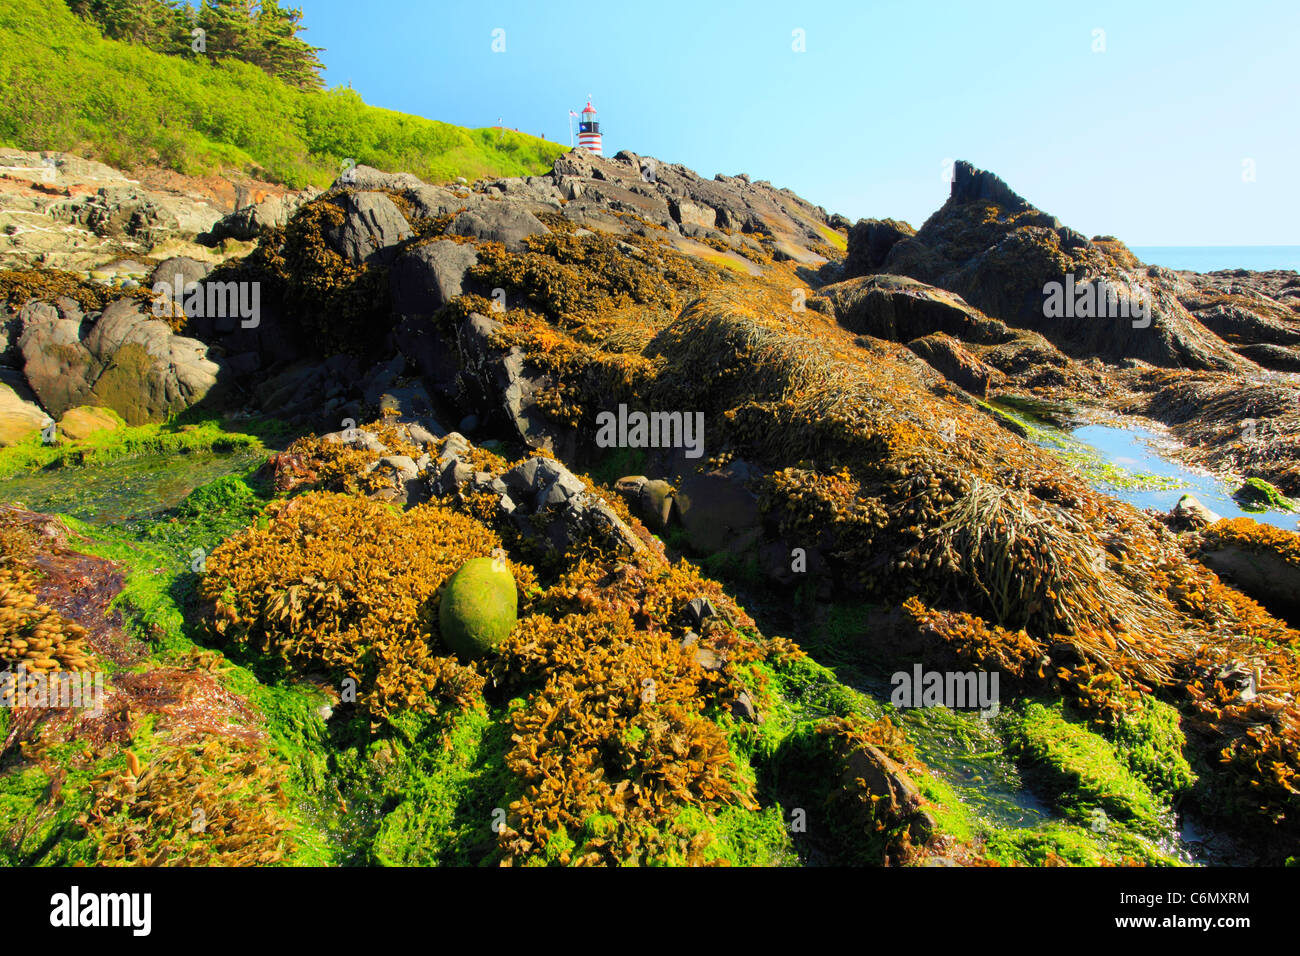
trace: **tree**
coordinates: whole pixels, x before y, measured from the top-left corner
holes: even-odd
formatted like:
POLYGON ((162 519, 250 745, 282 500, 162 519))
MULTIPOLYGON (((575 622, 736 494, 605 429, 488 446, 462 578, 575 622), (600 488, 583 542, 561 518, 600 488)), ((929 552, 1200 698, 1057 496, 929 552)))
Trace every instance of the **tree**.
POLYGON ((216 59, 237 59, 263 66, 256 59, 256 29, 254 0, 202 0, 196 19, 196 26, 204 30, 207 54, 216 59))
POLYGON ((168 26, 172 18, 172 8, 161 0, 69 0, 69 7, 82 18, 91 20, 97 24, 105 37, 160 48, 168 36, 168 26))
POLYGON ((78 15, 97 24, 102 34, 108 38, 145 45, 159 52, 187 55, 191 52, 191 31, 196 27, 204 30, 205 54, 219 60, 240 60, 257 66, 269 74, 302 89, 321 89, 323 65, 318 56, 322 50, 307 43, 297 35, 304 31, 302 9, 282 7, 277 0, 201 0, 197 9, 184 0, 68 0, 69 8, 78 15))
POLYGON ((323 66, 317 54, 322 50, 298 38, 297 34, 306 29, 301 24, 303 14, 300 8, 283 9, 276 0, 262 0, 258 17, 258 33, 265 62, 260 65, 268 72, 300 88, 319 89, 323 86, 320 74, 323 66))

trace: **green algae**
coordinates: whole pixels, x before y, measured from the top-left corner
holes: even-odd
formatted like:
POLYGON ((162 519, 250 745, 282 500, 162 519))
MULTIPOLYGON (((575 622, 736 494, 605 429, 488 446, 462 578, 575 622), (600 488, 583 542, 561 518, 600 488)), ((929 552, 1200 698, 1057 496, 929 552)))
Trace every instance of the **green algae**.
MULTIPOLYGON (((200 649, 192 609, 201 555, 256 519, 266 494, 248 483, 248 476, 228 475, 195 490, 163 516, 102 528, 66 516, 63 521, 81 537, 75 547, 84 553, 118 562, 125 570, 124 586, 111 605, 122 614, 124 630, 150 647, 152 664, 185 666, 185 656, 200 649)), ((248 670, 226 660, 216 671, 221 684, 244 697, 260 712, 271 743, 272 758, 289 769, 289 815, 296 822, 291 863, 313 866, 331 862, 336 853, 327 843, 312 813, 324 778, 322 761, 315 756, 324 743, 323 722, 315 712, 324 698, 314 687, 267 686, 248 670)), ((82 771, 56 757, 54 765, 67 772, 62 784, 63 808, 42 827, 45 834, 58 829, 58 839, 41 850, 32 848, 33 837, 23 842, 29 849, 13 851, 16 859, 49 864, 93 861, 83 839, 75 835, 71 822, 87 805, 90 778, 107 770, 122 770, 122 755, 82 771)), ((0 774, 0 820, 39 814, 44 786, 29 767, 20 774, 0 774)), ((130 746, 144 764, 151 763, 159 747, 147 730, 152 719, 146 715, 130 746)), ((109 675, 122 669, 108 665, 109 675)))
MULTIPOLYGON (((385 811, 374 833, 371 860, 384 865, 446 866, 489 865, 498 862, 497 828, 504 824, 514 784, 504 762, 511 743, 506 709, 475 708, 451 718, 446 726, 421 715, 405 715, 396 722, 397 729, 386 752, 381 745, 375 752, 389 754, 377 762, 372 755, 368 770, 373 796, 380 796, 385 811)), ((567 835, 553 837, 547 849, 548 861, 574 848, 567 835)))
POLYGON ((1055 864, 1088 867, 1127 864, 1149 866, 1177 866, 1181 863, 1133 834, 1117 831, 1110 835, 1094 834, 1080 827, 1057 821, 1044 824, 1036 828, 1001 831, 990 834, 984 848, 989 859, 1005 865, 1040 866, 1055 864))
POLYGON ((1252 476, 1245 481, 1233 496, 1244 511, 1254 513, 1264 513, 1270 510, 1275 510, 1293 513, 1300 511, 1300 505, 1283 494, 1277 487, 1262 479, 1252 476))
POLYGON ((1088 729, 1082 719, 1069 715, 1060 701, 1047 705, 1029 700, 1005 710, 1001 719, 1010 752, 1020 757, 1036 774, 1065 816, 1076 823, 1093 825, 1101 821, 1115 821, 1155 839, 1169 838, 1171 827, 1169 807, 1133 772, 1108 741, 1088 729))
POLYGON ((103 465, 144 456, 178 456, 199 453, 229 453, 241 450, 260 450, 266 441, 271 443, 284 435, 284 427, 276 422, 240 422, 242 431, 236 431, 218 420, 182 417, 167 423, 152 423, 98 432, 79 442, 58 441, 46 445, 38 435, 0 450, 0 478, 9 478, 40 469, 64 468, 87 465, 103 465))
MULTIPOLYGON (((673 823, 684 830, 688 837, 705 833, 711 838, 702 851, 705 861, 714 865, 777 867, 798 865, 800 861, 790 829, 792 823, 780 805, 771 805, 756 811, 731 806, 711 816, 694 807, 687 807, 677 815, 673 823)), ((663 860, 654 861, 658 865, 684 865, 685 858, 670 851, 663 860)))
POLYGON ((1113 722, 1102 726, 1101 733, 1109 739, 1119 757, 1133 774, 1154 792, 1174 799, 1192 789, 1198 779, 1184 753, 1187 742, 1181 727, 1181 718, 1176 707, 1152 697, 1142 697, 1131 712, 1118 715, 1113 722))
POLYGON ((958 800, 964 814, 978 832, 983 833, 1002 828, 1016 829, 1036 826, 1053 816, 1053 810, 1032 791, 992 721, 973 714, 961 713, 940 707, 901 709, 895 719, 905 731, 917 754, 943 786, 941 803, 947 806, 958 800))

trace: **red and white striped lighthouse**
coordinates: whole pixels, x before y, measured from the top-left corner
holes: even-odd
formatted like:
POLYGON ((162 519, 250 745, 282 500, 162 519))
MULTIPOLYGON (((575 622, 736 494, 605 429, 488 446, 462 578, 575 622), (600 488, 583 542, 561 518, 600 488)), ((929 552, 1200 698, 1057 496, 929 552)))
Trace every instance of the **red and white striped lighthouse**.
POLYGON ((581 113, 579 125, 579 147, 587 149, 599 156, 603 156, 602 147, 602 140, 599 123, 596 118, 596 112, 589 100, 585 108, 581 113))

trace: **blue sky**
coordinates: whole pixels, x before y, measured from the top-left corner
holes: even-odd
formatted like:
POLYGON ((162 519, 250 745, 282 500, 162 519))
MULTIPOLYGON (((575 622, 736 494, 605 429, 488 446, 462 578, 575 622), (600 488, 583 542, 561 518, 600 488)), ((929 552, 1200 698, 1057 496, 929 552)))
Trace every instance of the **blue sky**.
POLYGON ((945 161, 960 157, 999 174, 1028 200, 1089 235, 1113 233, 1131 245, 1300 245, 1300 3, 1290 0, 1226 2, 868 2, 682 2, 571 4, 548 2, 295 0, 304 7, 307 40, 323 48, 329 86, 351 84, 371 104, 467 126, 506 125, 568 144, 567 110, 581 110, 589 93, 600 113, 607 156, 623 148, 692 167, 702 174, 748 172, 844 215, 904 218, 917 226, 946 198, 945 161), (493 53, 493 30, 504 30, 505 52, 493 53), (795 30, 803 30, 805 52, 795 52, 795 30))

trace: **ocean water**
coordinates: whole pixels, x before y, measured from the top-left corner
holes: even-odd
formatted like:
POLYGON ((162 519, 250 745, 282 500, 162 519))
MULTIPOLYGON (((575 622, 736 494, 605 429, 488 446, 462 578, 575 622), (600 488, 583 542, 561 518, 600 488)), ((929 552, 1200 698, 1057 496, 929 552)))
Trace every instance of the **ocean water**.
POLYGON ((1300 246, 1199 246, 1177 247, 1135 247, 1130 250, 1147 265, 1159 265, 1170 269, 1208 272, 1229 269, 1245 269, 1255 271, 1286 269, 1300 271, 1300 246))

